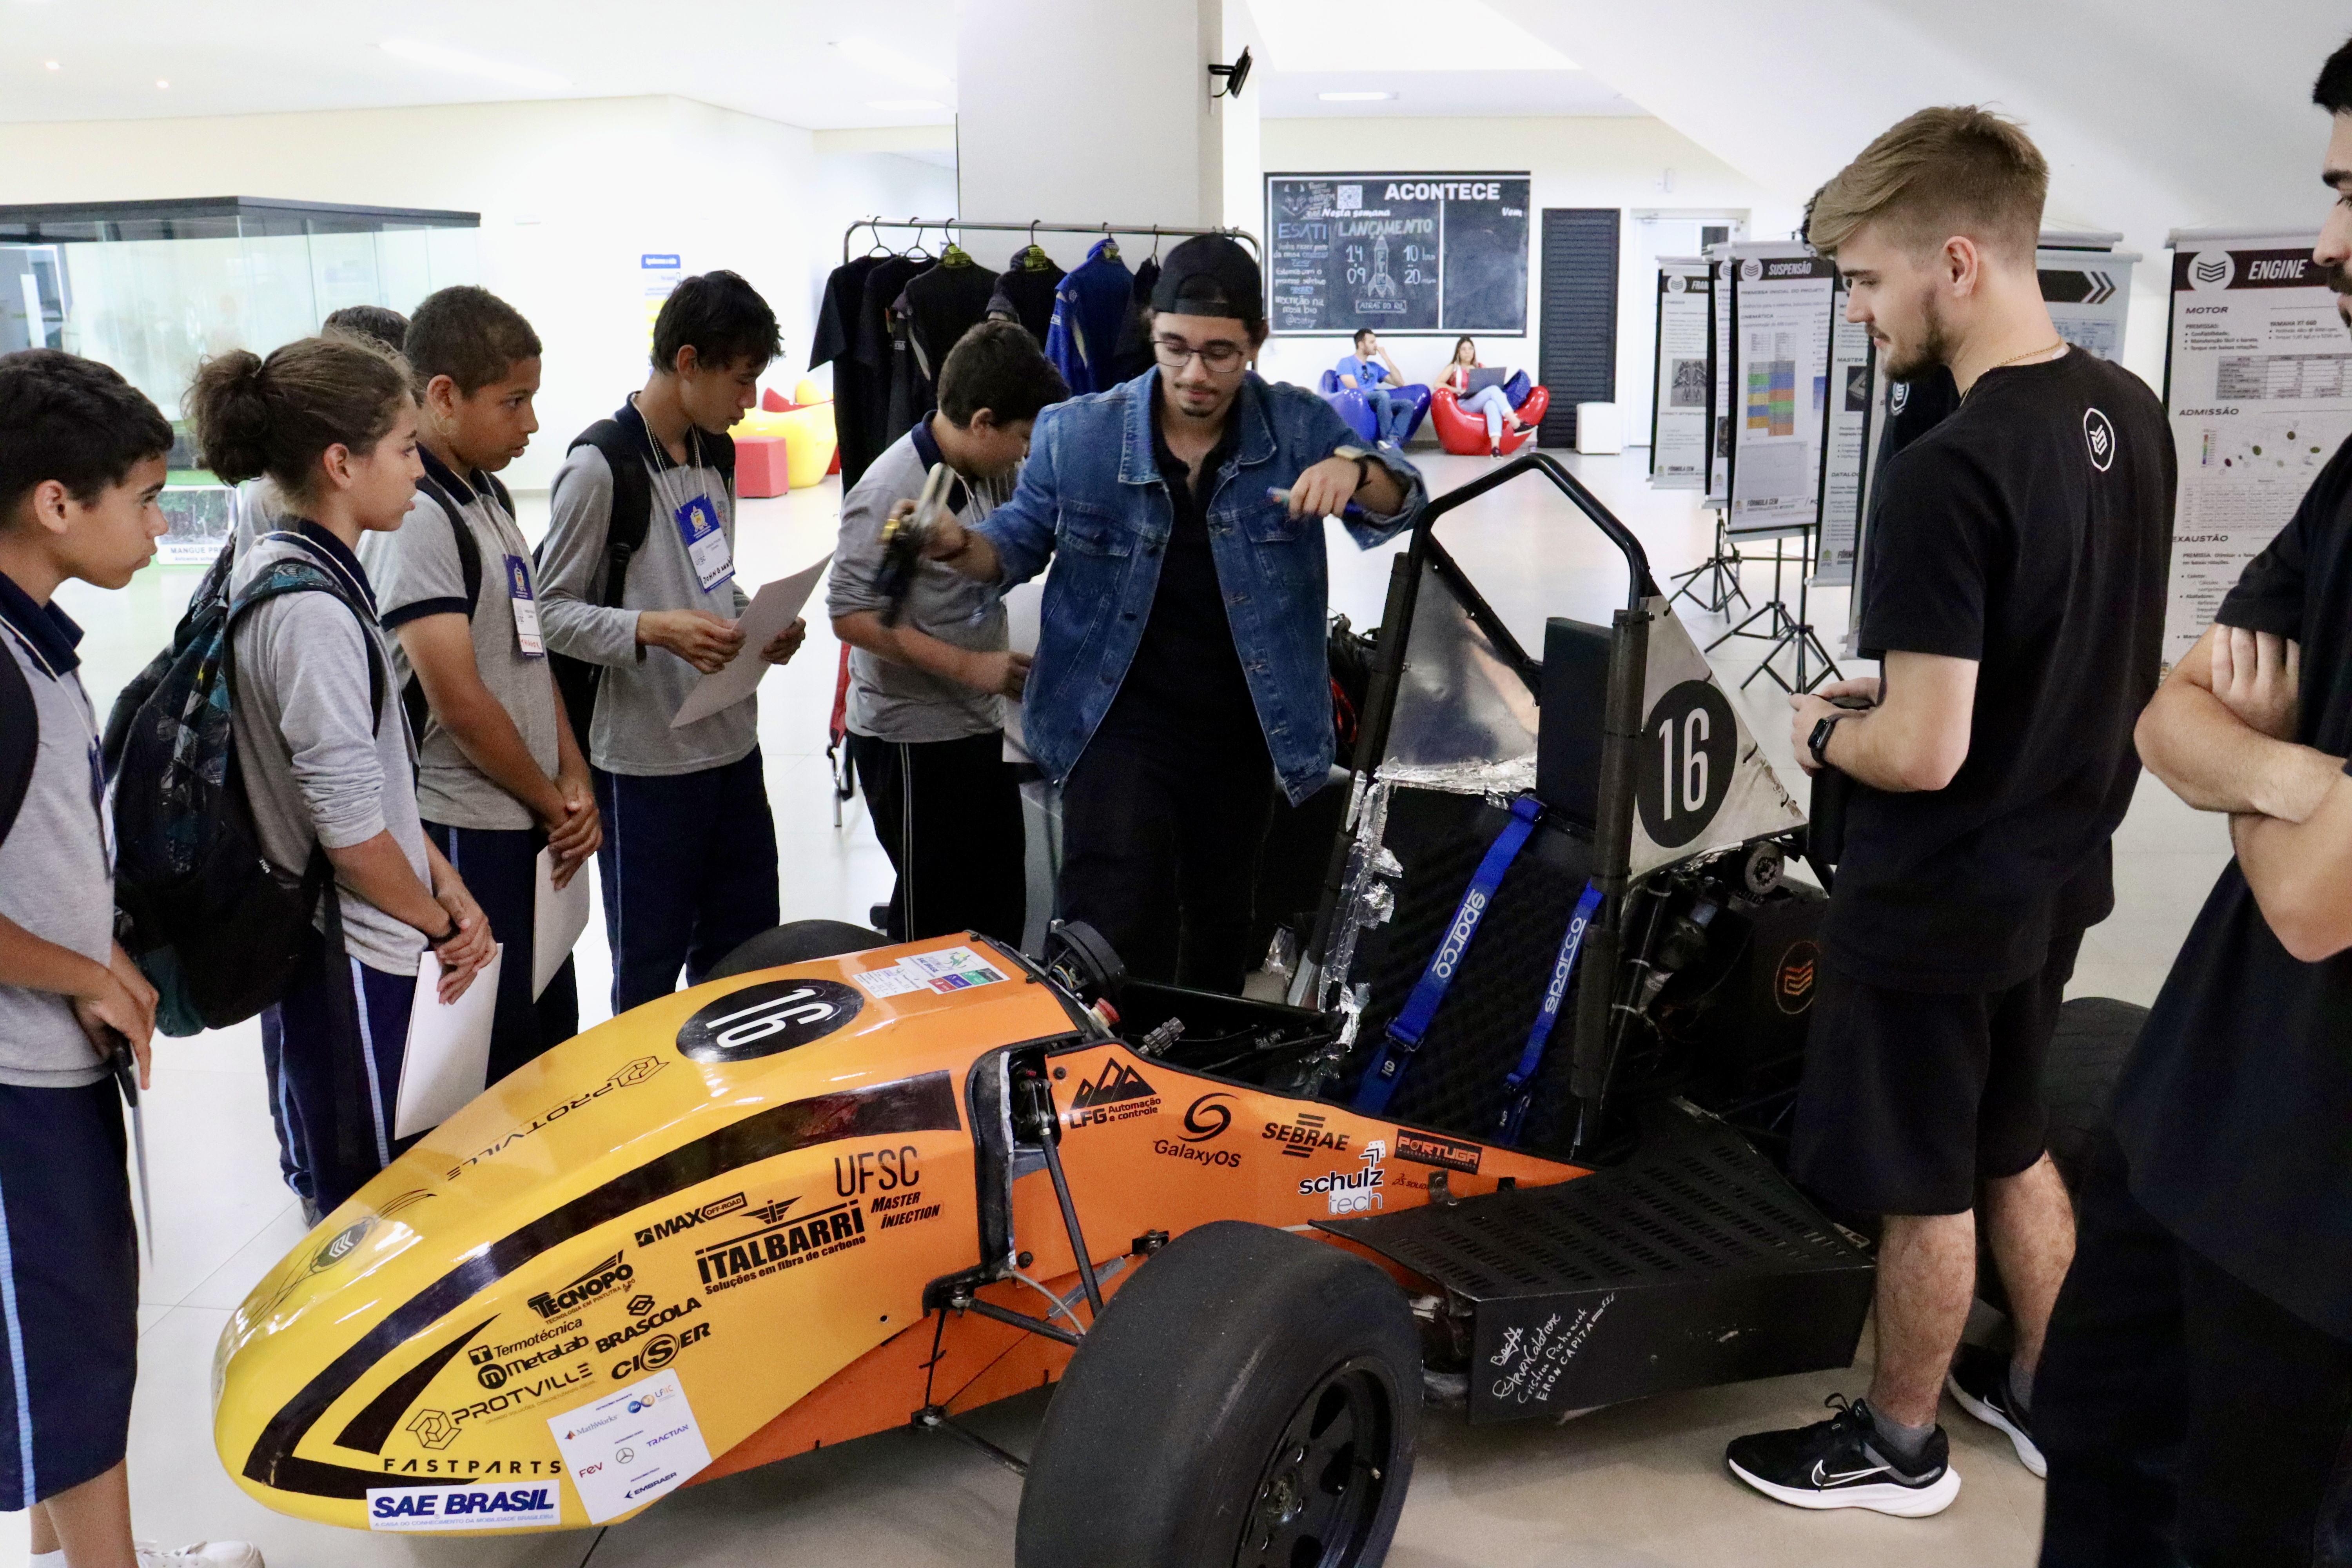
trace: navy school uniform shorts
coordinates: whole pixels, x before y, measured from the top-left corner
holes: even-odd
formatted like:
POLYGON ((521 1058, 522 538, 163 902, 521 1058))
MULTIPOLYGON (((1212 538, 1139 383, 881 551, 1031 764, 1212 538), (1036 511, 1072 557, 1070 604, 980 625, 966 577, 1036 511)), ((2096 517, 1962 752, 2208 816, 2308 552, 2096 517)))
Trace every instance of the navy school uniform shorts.
POLYGON ((136 1367, 139 1273, 121 1104, 112 1079, 72 1089, 0 1085, 0 1510, 16 1511, 103 1475, 124 1459, 136 1367))

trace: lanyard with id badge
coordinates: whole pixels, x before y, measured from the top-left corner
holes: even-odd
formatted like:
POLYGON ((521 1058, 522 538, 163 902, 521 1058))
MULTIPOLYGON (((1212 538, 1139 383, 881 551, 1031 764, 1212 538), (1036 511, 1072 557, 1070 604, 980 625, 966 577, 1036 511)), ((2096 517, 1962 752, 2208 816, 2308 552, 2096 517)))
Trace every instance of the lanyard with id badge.
POLYGON ((525 658, 544 658, 545 651, 528 564, 522 557, 509 553, 505 556, 507 582, 519 649, 525 658))
MULTIPOLYGON (((656 493, 670 510, 701 590, 709 595, 736 575, 730 548, 715 505, 706 493, 698 493, 680 503, 676 491, 683 487, 674 482, 680 471, 648 435, 648 444, 655 455, 654 480, 656 493)), ((698 433, 692 436, 691 456, 695 468, 701 468, 698 433)))

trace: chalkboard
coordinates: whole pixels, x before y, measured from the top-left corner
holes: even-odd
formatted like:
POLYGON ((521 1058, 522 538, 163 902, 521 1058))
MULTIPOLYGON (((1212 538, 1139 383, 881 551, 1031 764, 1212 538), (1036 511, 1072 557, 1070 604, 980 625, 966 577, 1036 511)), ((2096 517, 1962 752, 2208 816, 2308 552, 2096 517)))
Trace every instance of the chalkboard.
POLYGON ((1383 332, 1525 332, 1527 315, 1529 176, 1523 174, 1435 174, 1272 175, 1266 177, 1270 325, 1280 332, 1349 332, 1366 327, 1383 332))

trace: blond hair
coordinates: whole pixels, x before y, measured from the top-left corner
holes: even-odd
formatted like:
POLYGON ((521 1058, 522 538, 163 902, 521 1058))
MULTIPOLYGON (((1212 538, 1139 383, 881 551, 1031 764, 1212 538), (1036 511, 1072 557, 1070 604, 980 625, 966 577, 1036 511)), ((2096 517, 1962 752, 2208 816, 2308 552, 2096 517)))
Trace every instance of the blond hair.
POLYGON ((2030 259, 2036 244, 2050 177, 2045 159, 2017 122, 1972 105, 1920 110, 1884 132, 1817 193, 1808 216, 1805 237, 1819 252, 1832 254, 1865 225, 1875 225, 1884 237, 1914 253, 1933 248, 1953 235, 1965 235, 1999 254, 2030 259))

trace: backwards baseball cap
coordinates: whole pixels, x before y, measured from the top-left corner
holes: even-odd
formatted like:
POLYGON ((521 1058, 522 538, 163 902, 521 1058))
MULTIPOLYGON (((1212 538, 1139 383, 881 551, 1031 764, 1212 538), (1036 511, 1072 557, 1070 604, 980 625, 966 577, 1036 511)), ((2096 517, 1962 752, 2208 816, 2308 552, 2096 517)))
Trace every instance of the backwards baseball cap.
POLYGON ((1191 237, 1171 250, 1150 296, 1153 310, 1180 314, 1234 318, 1255 322, 1264 316, 1263 289, 1258 264, 1242 246, 1231 238, 1213 235, 1191 237))

